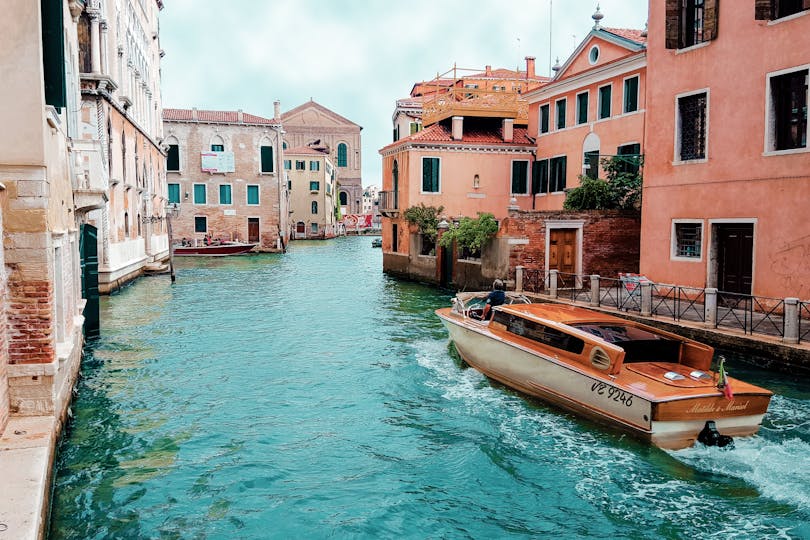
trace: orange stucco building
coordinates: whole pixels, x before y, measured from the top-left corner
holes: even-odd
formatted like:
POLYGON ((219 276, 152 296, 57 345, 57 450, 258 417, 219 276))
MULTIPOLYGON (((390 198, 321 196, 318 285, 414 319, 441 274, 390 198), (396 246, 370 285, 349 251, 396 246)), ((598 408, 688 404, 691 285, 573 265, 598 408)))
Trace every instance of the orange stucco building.
POLYGON ((645 34, 639 30, 603 28, 599 25, 600 13, 594 14, 596 25, 562 66, 555 66, 557 73, 550 83, 526 95, 529 102, 528 131, 537 140, 532 189, 532 208, 539 210, 558 210, 562 208, 566 189, 578 187, 580 174, 600 178, 599 159, 615 155, 626 155, 630 164, 641 152, 644 132, 646 71, 645 34))
POLYGON ((807 141, 808 73, 810 66, 810 12, 808 2, 774 2, 749 0, 737 2, 685 1, 686 9, 676 0, 650 2, 647 65, 645 156, 640 271, 655 281, 698 287, 715 287, 722 291, 770 297, 810 298, 810 232, 807 203, 810 186, 810 154, 807 141))

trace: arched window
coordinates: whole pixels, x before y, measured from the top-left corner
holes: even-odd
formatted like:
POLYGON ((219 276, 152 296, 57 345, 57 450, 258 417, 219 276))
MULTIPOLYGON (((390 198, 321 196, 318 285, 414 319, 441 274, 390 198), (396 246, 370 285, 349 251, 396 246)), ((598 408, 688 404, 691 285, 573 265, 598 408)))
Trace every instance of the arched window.
POLYGON ((316 201, 312 201, 311 206, 311 213, 314 214, 318 214, 318 202, 316 201))
POLYGON ((341 191, 339 195, 340 205, 343 206, 347 206, 348 204, 348 195, 345 191, 341 191))
POLYGON ((339 143, 337 149, 337 163, 338 167, 347 167, 347 153, 348 149, 346 143, 339 143))
POLYGON ((142 236, 141 225, 141 216, 139 213, 137 216, 137 235, 138 237, 142 236))
POLYGON ((211 151, 216 151, 221 152, 225 150, 224 141, 220 135, 215 135, 211 140, 211 151))
POLYGON ((129 217, 128 212, 124 212, 124 225, 125 239, 128 239, 130 234, 129 217))
POLYGON ((91 25, 89 17, 87 13, 83 12, 79 18, 77 27, 79 51, 78 50, 79 64, 79 70, 83 73, 92 73, 91 40, 90 34, 91 25))
POLYGON ((392 172, 392 188, 395 193, 398 191, 398 161, 394 159, 393 163, 392 172))

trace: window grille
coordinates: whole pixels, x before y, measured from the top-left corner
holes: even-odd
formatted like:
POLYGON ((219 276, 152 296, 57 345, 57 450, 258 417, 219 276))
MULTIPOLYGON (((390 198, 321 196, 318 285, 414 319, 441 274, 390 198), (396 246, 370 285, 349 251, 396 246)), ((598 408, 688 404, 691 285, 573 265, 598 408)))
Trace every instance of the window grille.
POLYGON ((680 157, 681 161, 700 159, 704 159, 706 155, 706 115, 707 97, 704 93, 679 98, 679 111, 681 123, 680 157))
POLYGON ((704 0, 683 0, 681 21, 682 25, 681 30, 681 48, 692 46, 706 41, 704 33, 704 0))
POLYGON ((698 258, 701 256, 701 247, 702 225, 699 223, 679 223, 675 225, 676 241, 676 257, 698 258))

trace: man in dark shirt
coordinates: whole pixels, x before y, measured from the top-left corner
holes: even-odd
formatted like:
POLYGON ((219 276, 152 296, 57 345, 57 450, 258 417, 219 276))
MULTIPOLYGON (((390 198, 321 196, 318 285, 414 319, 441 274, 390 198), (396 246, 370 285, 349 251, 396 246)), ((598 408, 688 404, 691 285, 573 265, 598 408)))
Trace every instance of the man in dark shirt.
POLYGON ((499 279, 496 279, 493 284, 493 289, 487 297, 485 306, 484 307, 482 315, 482 320, 486 320, 491 316, 493 307, 502 305, 506 300, 505 285, 503 281, 499 279))

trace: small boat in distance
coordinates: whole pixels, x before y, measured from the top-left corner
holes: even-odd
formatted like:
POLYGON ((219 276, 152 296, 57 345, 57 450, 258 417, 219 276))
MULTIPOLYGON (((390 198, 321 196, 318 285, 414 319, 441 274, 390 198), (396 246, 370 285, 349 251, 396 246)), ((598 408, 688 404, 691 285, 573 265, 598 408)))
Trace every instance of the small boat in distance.
POLYGON ((174 244, 172 253, 176 256, 223 256, 238 255, 246 253, 252 250, 258 244, 254 243, 226 242, 214 243, 208 245, 202 244, 194 246, 192 245, 180 245, 174 244))
POLYGON ((462 360, 488 377, 517 390, 597 421, 623 430, 664 449, 679 449, 692 446, 696 440, 708 445, 726 446, 736 437, 756 434, 773 395, 769 390, 725 376, 725 370, 711 371, 713 347, 647 325, 579 307, 559 304, 515 302, 494 308, 492 320, 480 321, 482 304, 474 305, 475 299, 484 297, 487 293, 463 293, 454 298, 453 307, 436 310, 462 360))
POLYGON ((375 248, 381 248, 382 246, 382 239, 379 237, 372 239, 372 241, 371 246, 375 248))

